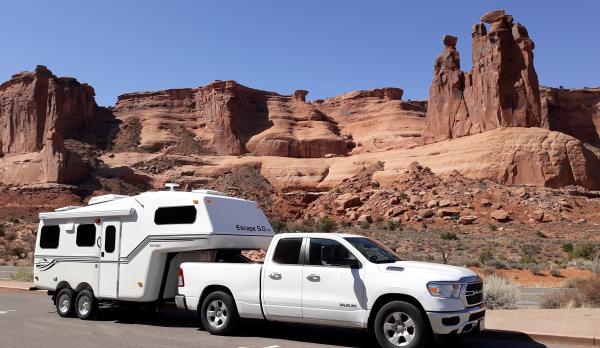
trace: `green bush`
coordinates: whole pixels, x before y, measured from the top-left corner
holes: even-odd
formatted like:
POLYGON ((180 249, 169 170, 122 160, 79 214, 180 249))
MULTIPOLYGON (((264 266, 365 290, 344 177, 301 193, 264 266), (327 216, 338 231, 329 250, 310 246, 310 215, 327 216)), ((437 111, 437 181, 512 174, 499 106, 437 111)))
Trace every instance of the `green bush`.
POLYGON ((484 248, 480 253, 479 257, 479 261, 481 264, 485 264, 493 259, 494 257, 492 250, 489 248, 484 248))
POLYGON ((365 230, 370 228, 370 223, 366 221, 362 221, 359 225, 360 228, 365 230))
POLYGON ((440 237, 441 239, 446 240, 457 240, 459 239, 455 232, 445 232, 440 235, 440 237))
POLYGON ((579 258, 588 260, 592 260, 595 258, 596 254, 596 246, 594 243, 590 242, 584 242, 582 243, 577 245, 573 248, 572 257, 575 258, 579 258))
POLYGON ((393 220, 388 220, 387 223, 387 229, 391 231, 395 231, 395 230, 400 228, 401 230, 401 226, 400 222, 393 220))
POLYGON ((540 250, 541 250, 539 245, 531 244, 525 244, 521 246, 521 253, 522 255, 521 259, 521 263, 529 264, 530 263, 537 263, 536 258, 540 252, 540 250))
POLYGON ((567 253, 572 254, 573 252, 573 248, 574 248, 572 243, 568 242, 562 244, 562 250, 567 253))
POLYGON ((270 220, 270 223, 273 228, 274 232, 277 233, 283 232, 287 230, 287 225, 284 221, 276 220, 270 220))
POLYGON ((336 230, 337 228, 337 223, 332 219, 328 217, 322 217, 322 218, 318 220, 315 226, 315 229, 320 232, 332 232, 336 230))

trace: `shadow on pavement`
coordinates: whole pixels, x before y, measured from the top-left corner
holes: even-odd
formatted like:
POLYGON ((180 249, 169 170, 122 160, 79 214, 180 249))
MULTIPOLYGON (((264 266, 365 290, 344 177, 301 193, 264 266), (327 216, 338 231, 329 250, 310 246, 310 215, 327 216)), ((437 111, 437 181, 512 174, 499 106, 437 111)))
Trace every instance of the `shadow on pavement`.
MULTIPOLYGON (((375 338, 367 332, 362 330, 288 323, 269 322, 258 320, 244 320, 233 337, 252 337, 278 339, 302 343, 365 348, 378 347, 375 338)), ((106 321, 113 321, 118 324, 128 324, 170 327, 187 327, 202 330, 200 320, 195 312, 177 310, 176 308, 168 307, 162 309, 157 313, 147 312, 120 307, 102 309, 97 320, 106 321)), ((498 348, 510 347, 515 348, 543 348, 547 346, 533 340, 527 335, 522 333, 509 331, 485 331, 477 335, 468 335, 450 339, 446 339, 431 347, 458 348, 477 348, 481 347, 498 348)))

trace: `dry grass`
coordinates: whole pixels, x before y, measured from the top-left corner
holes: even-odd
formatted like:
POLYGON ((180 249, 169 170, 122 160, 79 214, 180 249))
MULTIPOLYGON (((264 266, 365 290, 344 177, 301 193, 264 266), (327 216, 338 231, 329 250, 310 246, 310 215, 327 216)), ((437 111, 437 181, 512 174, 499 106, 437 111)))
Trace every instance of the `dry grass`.
POLYGON ((505 278, 493 275, 487 276, 484 281, 484 297, 486 304, 489 309, 516 309, 520 296, 518 289, 515 285, 505 278))
POLYGON ((600 308, 600 277, 595 276, 587 280, 580 279, 576 281, 574 280, 568 284, 569 289, 566 289, 542 296, 539 307, 547 309, 568 308, 588 307, 591 308, 600 308))

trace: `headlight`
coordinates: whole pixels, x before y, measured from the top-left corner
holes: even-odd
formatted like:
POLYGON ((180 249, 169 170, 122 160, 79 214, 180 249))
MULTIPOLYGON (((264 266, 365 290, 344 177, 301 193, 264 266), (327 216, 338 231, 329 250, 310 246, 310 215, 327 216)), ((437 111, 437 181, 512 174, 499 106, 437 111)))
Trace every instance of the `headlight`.
POLYGON ((462 288, 462 284, 460 283, 433 282, 427 284, 428 291, 431 295, 435 297, 448 298, 459 298, 461 293, 462 288))

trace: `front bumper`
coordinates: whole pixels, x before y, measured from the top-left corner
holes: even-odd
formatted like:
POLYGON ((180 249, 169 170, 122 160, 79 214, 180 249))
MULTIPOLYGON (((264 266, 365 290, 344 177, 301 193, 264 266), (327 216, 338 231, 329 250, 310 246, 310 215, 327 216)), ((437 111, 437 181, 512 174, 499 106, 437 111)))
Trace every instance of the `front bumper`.
POLYGON ((480 330, 484 329, 485 311, 485 306, 476 306, 457 312, 427 312, 427 314, 433 333, 439 335, 467 333, 476 330, 480 330))

